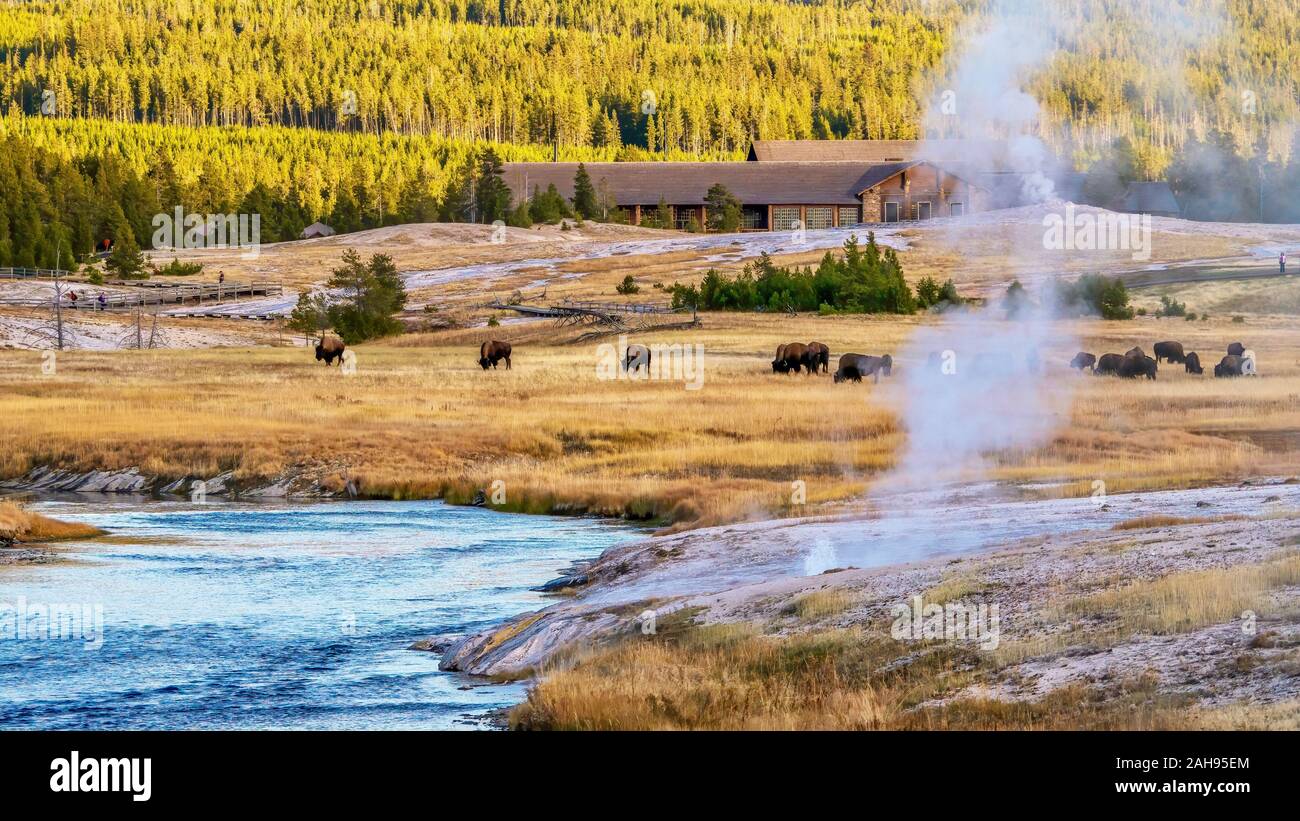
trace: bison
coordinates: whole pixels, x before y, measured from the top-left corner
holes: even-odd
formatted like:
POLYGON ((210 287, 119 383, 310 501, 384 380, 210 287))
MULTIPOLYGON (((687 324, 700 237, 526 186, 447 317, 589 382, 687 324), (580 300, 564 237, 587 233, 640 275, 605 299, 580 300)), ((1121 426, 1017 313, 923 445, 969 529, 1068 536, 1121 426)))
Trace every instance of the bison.
POLYGON ((651 359, 651 350, 647 346, 636 344, 627 346, 625 356, 624 367, 626 372, 637 372, 644 366, 648 374, 650 369, 651 359))
POLYGON ((1108 353, 1102 355, 1098 360, 1093 370, 1094 374, 1100 375, 1111 374, 1117 374, 1120 366, 1126 358, 1118 354, 1108 353))
POLYGON ((1184 364, 1185 360, 1185 355, 1183 347, 1181 343, 1173 341, 1157 342, 1153 347, 1156 361, 1160 362, 1162 359, 1170 363, 1184 364))
POLYGON ((346 346, 342 340, 335 336, 323 335, 315 347, 315 357, 317 361, 324 361, 327 367, 331 365, 336 358, 342 362, 346 346))
POLYGON ((799 372, 802 367, 807 366, 809 374, 814 371, 815 366, 811 361, 807 344, 797 343, 787 343, 778 347, 776 357, 773 361, 773 371, 781 373, 799 372))
POLYGON ((1126 352, 1125 355, 1127 357, 1140 357, 1145 356, 1145 352, 1139 347, 1135 347, 1126 352))
POLYGON ((498 361, 505 359, 507 370, 511 370, 511 359, 512 347, 510 343, 493 340, 482 343, 480 350, 480 357, 478 361, 482 369, 486 370, 490 367, 496 369, 498 361))
POLYGON ((892 371, 892 357, 887 354, 881 357, 849 353, 840 356, 838 369, 833 378, 835 383, 846 381, 860 382, 864 376, 873 376, 873 382, 878 383, 880 375, 890 376, 892 371))
POLYGON ((1214 367, 1214 377, 1231 377, 1240 376, 1245 373, 1244 366, 1246 359, 1239 355, 1230 355, 1224 356, 1219 364, 1214 367))
POLYGON ((1239 342, 1235 342, 1228 345, 1227 350, 1227 354, 1231 356, 1241 356, 1244 354, 1245 350, 1243 343, 1239 342))
POLYGON ((1157 377, 1157 361, 1150 357, 1144 356, 1126 356, 1120 364, 1118 370, 1118 376, 1125 378, 1135 378, 1143 376, 1154 381, 1157 377))
POLYGON ((1080 370, 1089 369, 1093 369, 1097 361, 1097 357, 1091 353, 1083 352, 1078 352, 1070 363, 1070 367, 1080 370))
POLYGON ((822 343, 814 341, 807 344, 809 362, 809 367, 812 372, 816 372, 819 365, 823 373, 829 373, 829 365, 830 351, 828 347, 822 343))
POLYGON ((1195 374, 1199 375, 1203 373, 1203 369, 1198 356, 1197 352, 1190 352, 1186 354, 1184 362, 1186 372, 1190 374, 1195 374))

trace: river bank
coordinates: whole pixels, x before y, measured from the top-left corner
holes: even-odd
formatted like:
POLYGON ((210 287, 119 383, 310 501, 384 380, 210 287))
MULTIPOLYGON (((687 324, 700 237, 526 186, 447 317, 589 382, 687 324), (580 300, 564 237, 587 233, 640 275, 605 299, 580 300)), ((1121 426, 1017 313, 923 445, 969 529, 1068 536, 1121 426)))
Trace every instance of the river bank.
MULTIPOLYGON (((709 681, 749 677, 752 668, 703 670, 720 657, 716 642, 698 646, 699 636, 726 636, 725 647, 754 640, 760 654, 795 643, 829 640, 848 649, 880 644, 857 684, 881 696, 899 669, 927 670, 865 723, 869 726, 984 726, 971 715, 1006 715, 1067 696, 1092 711, 1091 718, 1063 709, 1058 715, 1098 727, 1116 716, 1098 713, 1094 696, 1117 682, 1138 685, 1149 705, 1179 703, 1179 710, 1237 710, 1243 702, 1274 708, 1300 702, 1300 687, 1292 673, 1300 644, 1300 485, 1281 478, 1226 487, 1111 495, 1100 504, 1078 499, 1021 501, 986 486, 896 500, 892 507, 811 521, 779 521, 706 529, 619 546, 555 585, 566 597, 453 644, 443 655, 442 668, 501 678, 536 677, 528 703, 515 711, 514 722, 522 726, 607 728, 767 726, 790 718, 765 714, 727 717, 686 707, 709 681), (895 608, 920 596, 923 606, 959 602, 998 609, 1000 633, 994 647, 894 635, 895 608), (930 669, 922 662, 938 653, 961 657, 930 669)), ((829 709, 803 713, 796 727, 861 726, 829 709)))

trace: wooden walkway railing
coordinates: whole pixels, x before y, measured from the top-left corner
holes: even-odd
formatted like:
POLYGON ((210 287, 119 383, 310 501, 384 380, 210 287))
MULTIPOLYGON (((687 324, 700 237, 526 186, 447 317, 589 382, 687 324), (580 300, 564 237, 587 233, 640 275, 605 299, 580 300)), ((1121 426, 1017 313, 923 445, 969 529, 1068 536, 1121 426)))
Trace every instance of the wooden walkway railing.
MULTIPOLYGON (((190 303, 219 302, 246 297, 283 295, 283 286, 278 283, 263 282, 243 283, 172 283, 149 281, 119 281, 112 284, 131 287, 133 292, 121 291, 103 291, 103 302, 99 298, 99 294, 89 290, 79 293, 75 302, 69 298, 69 293, 78 291, 75 282, 64 291, 61 304, 65 310, 120 310, 153 305, 164 306, 190 303)), ((0 298, 0 305, 22 307, 41 307, 52 306, 52 298, 0 298)))
POLYGON ((71 272, 62 270, 35 268, 11 267, 0 267, 0 279, 67 278, 71 272))

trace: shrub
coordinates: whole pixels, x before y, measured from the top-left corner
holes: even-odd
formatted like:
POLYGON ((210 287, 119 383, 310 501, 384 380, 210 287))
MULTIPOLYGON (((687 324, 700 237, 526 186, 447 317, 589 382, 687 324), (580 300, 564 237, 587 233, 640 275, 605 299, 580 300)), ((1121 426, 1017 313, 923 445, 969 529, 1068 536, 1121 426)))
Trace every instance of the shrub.
POLYGON ((1161 317, 1173 317, 1186 315, 1186 307, 1185 303, 1179 302, 1166 295, 1161 296, 1161 308, 1157 309, 1156 316, 1161 317))
POLYGON ((1129 304, 1129 297, 1126 288, 1121 280, 1098 274, 1087 274, 1072 282, 1058 282, 1054 284, 1052 298, 1058 312, 1068 315, 1091 314, 1114 320, 1132 319, 1136 312, 1129 304))
POLYGON ((640 289, 634 280, 632 275, 628 274, 624 278, 616 287, 616 291, 620 294, 625 295, 630 295, 638 293, 640 289))
POLYGON ((183 263, 178 259, 173 258, 167 265, 160 268, 155 266, 153 269, 153 275, 170 276, 187 276, 199 274, 203 269, 203 265, 198 263, 183 263))
POLYGON ((672 285, 673 307, 696 307, 707 310, 842 312, 847 313, 914 313, 918 301, 904 280, 901 265, 892 249, 881 249, 871 234, 865 247, 860 246, 855 236, 846 241, 842 259, 828 251, 816 269, 794 269, 776 266, 766 253, 733 278, 711 268, 698 286, 672 285))

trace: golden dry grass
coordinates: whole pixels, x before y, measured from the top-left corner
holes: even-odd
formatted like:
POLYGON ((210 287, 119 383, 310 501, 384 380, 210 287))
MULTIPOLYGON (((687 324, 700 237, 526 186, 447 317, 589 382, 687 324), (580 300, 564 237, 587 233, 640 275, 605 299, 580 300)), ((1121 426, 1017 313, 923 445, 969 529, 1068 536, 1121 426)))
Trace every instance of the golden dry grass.
POLYGON ((39 543, 66 540, 90 538, 104 534, 101 530, 87 525, 62 521, 34 513, 11 501, 0 501, 0 542, 39 543))
POLYGON ((904 645, 863 629, 832 630, 786 637, 765 636, 733 626, 693 628, 680 636, 634 639, 577 661, 576 665, 549 672, 531 689, 527 701, 511 712, 511 726, 517 729, 607 730, 685 730, 1060 729, 1180 729, 1189 726, 1180 704, 1156 695, 1151 680, 1125 681, 1105 691, 1069 687, 1032 703, 961 699, 936 707, 919 705, 974 682, 980 660, 974 653, 949 645, 904 645))
POLYGON ((1116 632, 1123 636, 1135 634, 1166 634, 1182 632, 1239 618, 1247 609, 1267 617, 1272 609, 1267 592, 1300 583, 1300 556, 1294 555, 1262 563, 1171 574, 1157 579, 1139 581, 1067 601, 1063 606, 1064 612, 1071 615, 1101 617, 1103 625, 1088 628, 1099 633, 1116 632))
MULTIPOLYGON (((1184 632, 1237 619, 1245 609, 1269 616, 1273 591, 1300 583, 1300 556, 1288 555, 1255 564, 1177 573, 1087 595, 1072 594, 1042 614, 1054 628, 1035 641, 1006 642, 994 653, 977 652, 972 646, 941 642, 893 641, 883 624, 781 636, 763 635, 754 624, 674 625, 657 636, 625 638, 614 645, 564 660, 538 678, 526 703, 512 711, 511 725, 523 729, 1129 729, 1188 729, 1200 727, 1274 727, 1295 722, 1295 705, 1190 711, 1191 696, 1161 694, 1156 676, 1145 674, 1099 686, 1068 685, 1034 700, 1006 700, 966 695, 1003 679, 1009 666, 1078 644, 1116 643, 1133 635, 1184 632), (1092 620, 1085 628, 1077 626, 1080 617, 1092 620)), ((976 583, 968 576, 953 576, 925 595, 928 599, 970 593, 976 583)), ((830 588, 800 597, 794 602, 841 603, 830 588)))
MULTIPOLYGON (((297 473, 336 489, 352 478, 366 495, 404 498, 441 496, 463 502, 498 479, 505 483, 505 509, 539 512, 590 512, 696 525, 818 511, 820 504, 855 497, 892 464, 905 434, 878 394, 885 386, 833 384, 827 376, 771 375, 771 350, 786 339, 824 340, 835 352, 897 352, 923 317, 781 317, 717 314, 703 316, 703 328, 634 335, 632 342, 699 343, 706 349, 704 388, 687 391, 681 382, 600 381, 597 377, 597 342, 572 344, 574 333, 546 323, 413 335, 357 348, 357 374, 349 377, 314 362, 308 349, 62 352, 56 376, 43 376, 39 352, 0 351, 0 475, 13 478, 41 464, 86 471, 131 468, 172 480, 234 470, 240 482, 266 482, 297 473), (485 338, 508 338, 516 347, 514 370, 483 373, 475 363, 477 344, 485 338), (794 481, 806 482, 807 505, 790 505, 794 481)), ((1111 492, 1228 481, 1263 473, 1294 472, 1298 459, 1288 437, 1300 428, 1300 333, 1284 325, 1252 326, 1250 340, 1267 366, 1258 379, 1218 380, 1163 370, 1157 383, 1090 377, 1063 368, 1073 350, 1044 353, 1075 393, 1072 412, 1052 442, 1034 451, 999 454, 990 463, 994 479, 1066 483, 1046 492, 1086 495, 1100 478, 1111 492)), ((1076 327, 1095 351, 1151 344, 1167 335, 1155 322, 1079 322, 1076 327)), ((1238 329, 1197 329, 1206 344, 1238 329)))

